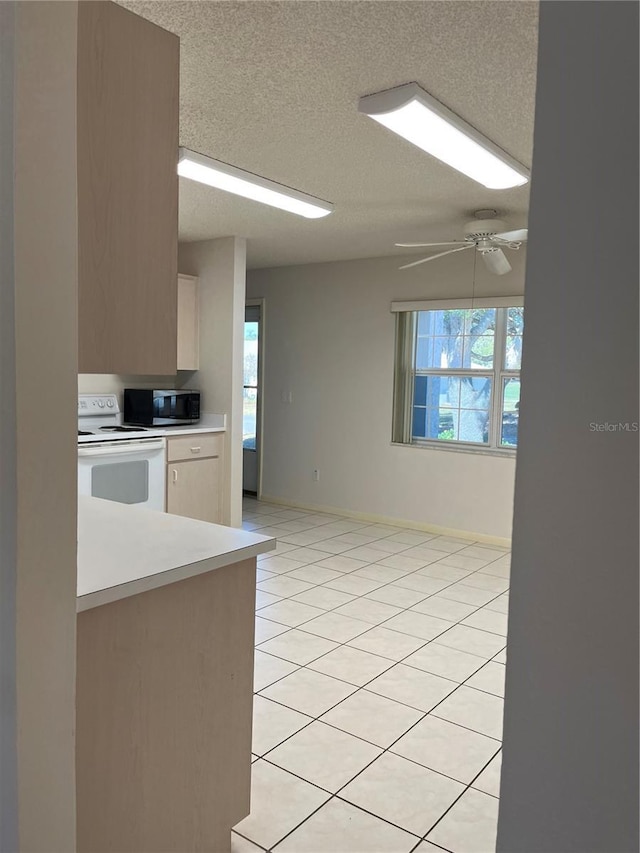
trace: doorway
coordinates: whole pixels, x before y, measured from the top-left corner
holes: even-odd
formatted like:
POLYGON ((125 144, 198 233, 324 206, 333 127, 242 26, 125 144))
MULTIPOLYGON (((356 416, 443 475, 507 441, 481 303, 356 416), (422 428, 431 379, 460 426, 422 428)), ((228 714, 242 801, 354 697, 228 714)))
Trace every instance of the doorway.
POLYGON ((259 497, 261 492, 262 406, 262 368, 264 307, 263 300, 250 300, 245 305, 243 374, 243 494, 259 497))

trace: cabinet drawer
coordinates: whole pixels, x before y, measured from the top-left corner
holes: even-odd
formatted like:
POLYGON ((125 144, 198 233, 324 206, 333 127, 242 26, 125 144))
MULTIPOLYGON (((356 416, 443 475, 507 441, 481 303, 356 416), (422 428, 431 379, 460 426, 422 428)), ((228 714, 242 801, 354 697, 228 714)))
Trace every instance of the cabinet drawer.
POLYGON ((168 462, 207 457, 217 457, 222 455, 224 437, 224 433, 194 433, 194 434, 167 438, 167 458, 168 462))

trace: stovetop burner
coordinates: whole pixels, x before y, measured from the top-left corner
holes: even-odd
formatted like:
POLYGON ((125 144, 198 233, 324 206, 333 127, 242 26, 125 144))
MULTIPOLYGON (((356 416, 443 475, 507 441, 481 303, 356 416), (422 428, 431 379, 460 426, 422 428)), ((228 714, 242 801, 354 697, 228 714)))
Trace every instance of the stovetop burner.
POLYGON ((78 430, 78 436, 88 435, 92 435, 93 433, 89 431, 78 430))
POLYGON ((116 425, 111 426, 104 426, 100 427, 100 431, 117 432, 123 433, 132 432, 137 432, 146 431, 144 427, 139 427, 116 425))

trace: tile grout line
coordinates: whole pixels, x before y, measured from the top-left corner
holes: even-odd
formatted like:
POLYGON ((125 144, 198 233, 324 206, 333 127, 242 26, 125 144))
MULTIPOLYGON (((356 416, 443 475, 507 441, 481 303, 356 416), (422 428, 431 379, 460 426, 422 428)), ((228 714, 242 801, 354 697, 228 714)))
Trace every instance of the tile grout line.
MULTIPOLYGON (((437 677, 452 681, 452 679, 447 679, 446 676, 440 676, 435 673, 431 673, 427 670, 422 670, 418 667, 413 666, 410 664, 404 664, 407 658, 420 651, 421 651, 432 642, 436 642, 436 645, 440 645, 446 648, 451 649, 454 651, 461 651, 465 654, 471 655, 483 661, 483 664, 471 674, 474 675, 488 663, 493 661, 493 657, 489 658, 485 658, 479 655, 475 655, 474 653, 468 652, 451 647, 441 643, 439 644, 435 641, 451 628, 459 625, 461 621, 460 619, 458 622, 454 622, 449 628, 444 629, 441 633, 428 640, 425 640, 423 644, 399 659, 386 658, 384 655, 366 651, 353 646, 349 646, 349 643, 371 630, 378 627, 384 627, 384 622, 376 624, 366 623, 362 623, 370 626, 359 634, 346 641, 340 643, 332 640, 329 641, 337 643, 336 648, 324 653, 313 659, 306 664, 299 664, 295 661, 291 661, 287 659, 260 648, 264 643, 269 642, 269 640, 267 640, 255 647, 258 650, 273 657, 296 666, 300 669, 309 667, 309 664, 314 663, 319 660, 337 650, 340 648, 345 647, 359 651, 363 651, 368 654, 383 658, 390 661, 390 666, 377 676, 375 676, 363 685, 353 685, 353 683, 341 678, 337 676, 327 676, 356 687, 358 689, 364 689, 364 687, 376 678, 385 673, 394 666, 401 663, 419 671, 428 673, 437 677)), ((277 637, 285 634, 292 630, 298 630, 312 637, 318 637, 321 639, 330 639, 328 638, 324 638, 319 635, 311 634, 311 632, 305 632, 303 626, 308 622, 304 622, 294 627, 287 627, 282 633, 270 639, 277 639, 277 637)), ((282 676, 281 676, 258 690, 259 691, 253 691, 258 694, 285 678, 295 673, 288 673, 282 676)), ((417 640, 424 639, 413 635, 408 634, 399 631, 394 631, 404 636, 410 637, 413 639, 417 640)), ((497 652, 496 652, 494 656, 502 653, 506 647, 506 637, 505 639, 505 646, 497 652)), ((492 695, 496 694, 490 694, 489 691, 482 691, 478 688, 472 688, 492 695)), ((473 611, 471 615, 486 605, 481 605, 477 610, 473 611)), ((307 620, 309 622, 318 617, 314 616, 307 620)), ((400 612, 406 612, 412 608, 406 608, 400 612)), ((336 608, 332 609, 324 612, 333 612, 336 608)), ((467 628, 472 626, 463 626, 467 628)), ((494 636, 502 636, 500 635, 491 635, 494 636)), ((311 671, 318 672, 317 670, 313 670, 311 671)), ((398 616, 402 614, 394 614, 398 616)), ((279 625, 283 623, 275 623, 279 625)), ((419 614, 422 615, 429 615, 427 614, 419 614)), ((394 629, 386 629, 389 630, 396 630, 394 629)), ((481 629, 473 629, 476 630, 483 630, 481 629)), ((358 598, 364 597, 363 595, 358 598)), ((415 610, 410 612, 416 612, 415 610)), ((468 618, 467 616, 462 618, 468 618)), ((490 633, 489 631, 484 633, 490 633)), ((326 673, 320 673, 326 675, 326 673)), ((411 705, 406 707, 412 707, 411 705)), ((338 605, 339 607, 343 605, 338 605)), ((433 594, 437 595, 438 593, 433 594)), ((333 709, 331 708, 327 710, 333 709)))
MULTIPOLYGON (((406 655, 397 660, 393 659, 387 659, 391 661, 390 666, 381 673, 374 677, 368 681, 363 685, 354 685, 350 682, 346 681, 335 676, 328 676, 336 679, 352 686, 356 687, 356 689, 351 695, 352 695, 360 689, 365 689, 366 685, 371 683, 376 678, 383 674, 387 672, 394 666, 398 664, 403 663, 409 657, 417 652, 422 650, 431 643, 436 641, 438 637, 442 635, 442 634, 439 634, 435 637, 425 641, 422 645, 410 652, 406 655)), ((314 663, 327 655, 336 650, 345 646, 349 648, 356 648, 348 645, 352 640, 357 639, 358 636, 362 636, 362 634, 366 633, 373 628, 378 627, 382 627, 385 622, 372 625, 369 623, 363 623, 371 626, 360 634, 353 637, 351 639, 338 644, 335 648, 330 651, 318 656, 318 657, 313 659, 306 664, 298 664, 295 662, 290 661, 285 658, 281 658, 276 655, 272 655, 272 656, 291 664, 296 666, 300 669, 308 667, 310 663, 314 663)), ((309 633, 311 632, 304 632, 303 626, 314 619, 319 617, 314 616, 305 622, 301 623, 297 626, 293 627, 287 626, 286 630, 281 633, 284 634, 291 630, 300 630, 304 633, 308 633, 310 637, 311 636, 319 636, 309 633)), ((258 691, 255 691, 257 695, 261 695, 262 691, 272 686, 290 675, 295 673, 288 673, 280 677, 274 681, 263 687, 258 691)), ((474 675, 481 669, 489 662, 494 658, 486 659, 478 655, 473 655, 479 658, 479 660, 484 660, 483 664, 478 667, 465 681, 474 675)), ((459 625, 462 620, 457 620, 459 621, 453 623, 449 628, 444 629, 443 633, 447 631, 452 627, 459 625)), ((474 610, 468 615, 472 615, 487 605, 481 605, 474 610)), ((336 705, 329 707, 324 713, 328 713, 329 710, 332 710, 344 700, 340 700, 336 705)), ((402 632, 396 632, 404 635, 402 636, 410 636, 414 639, 424 639, 407 634, 405 634, 402 632)), ((416 603, 421 603, 429 598, 440 593, 434 593, 430 596, 428 596, 424 599, 416 603)), ((412 605, 408 608, 401 609, 401 613, 407 612, 415 605, 412 605)), ((265 654, 272 654, 264 650, 256 646, 257 649, 261 651, 265 654)), ((361 596, 356 596, 354 600, 363 599, 366 593, 361 596)), ((412 668, 422 672, 427 672, 429 671, 421 670, 417 667, 412 667, 412 668)), ((337 607, 325 612, 332 612, 342 605, 338 605, 337 607)), ((427 673, 438 677, 443 678, 443 676, 438 676, 434 673, 427 673)), ((499 654, 504 650, 504 646, 503 648, 495 654, 499 654)), ((406 703, 399 703, 412 708, 413 706, 406 705, 406 703)), ((494 694, 489 694, 488 691, 478 691, 488 693, 488 695, 496 695, 494 694)), ((382 658, 386 657, 383 655, 375 655, 382 658)), ((504 593, 498 593, 496 597, 498 597, 504 593)), ((496 599, 495 598, 490 600, 488 603, 496 599)), ((453 681, 451 679, 447 679, 444 677, 446 681, 447 680, 453 681)), ((474 653, 464 652, 467 654, 472 654, 474 653)), ((460 686, 460 683, 454 682, 459 686, 460 686)), ((453 648, 451 647, 445 646, 445 648, 453 648)), ((456 687, 451 693, 455 692, 456 687)), ((506 646, 506 637, 505 639, 505 648, 506 646)), ((376 653, 368 652, 370 654, 374 654, 376 653)), ((463 619, 468 618, 466 615, 463 619)), ((410 666, 412 664, 404 664, 410 666)), ((317 672, 317 670, 313 670, 311 671, 317 672)), ((355 649, 358 651, 363 651, 361 650, 355 649)), ((284 705, 284 707, 290 707, 285 705, 284 705)), ((420 614, 423 615, 429 615, 427 614, 420 614)), ((481 629, 474 629, 477 630, 483 630, 481 629)), ((296 709, 289 709, 292 710, 298 710, 296 709)), ((413 709, 416 710, 422 710, 420 709, 413 709)), ((255 615, 258 615, 257 611, 255 615)), ((400 615, 399 613, 394 615, 400 615)), ((280 622, 275 624, 281 624, 280 622)), ((489 631, 484 633, 490 633, 489 631)), ((328 639, 327 637, 322 639, 328 639)), ((398 701, 397 699, 392 701, 398 701)), ((283 704, 282 702, 277 704, 283 704)), ((432 713, 430 711, 426 713, 432 713)), ((386 629, 389 630, 394 630, 392 629, 386 629)), ((496 636, 501 636, 499 635, 493 635, 496 636)), ((262 697, 265 698, 270 698, 268 697, 262 697)), ((270 700, 273 701, 278 701, 276 700, 270 700)), ((320 584, 316 586, 321 586, 320 584)), ((411 612, 416 612, 415 610, 411 612)), ((392 616, 388 618, 393 618, 392 616)), ((432 618, 437 618, 436 616, 432 618)), ((268 640, 264 642, 269 642, 268 640)), ((476 687, 472 689, 477 689, 476 687)), ((344 698, 349 698, 348 696, 344 698)), ((302 711, 298 713, 303 713, 302 711)), ((313 719, 318 719, 317 717, 313 719)), ((263 645, 262 643, 259 645, 263 645)), ((443 588, 446 589, 447 587, 443 588)), ((327 673, 320 673, 323 674, 327 673)), ((456 651, 456 649, 453 650, 456 651)))
MULTIPOLYGON (((475 730, 451 721, 445 720, 447 722, 458 727, 490 739, 495 741, 498 746, 496 751, 482 768, 473 778, 471 782, 467 783, 462 782, 458 779, 455 779, 443 773, 404 756, 392 752, 391 749, 397 742, 431 714, 435 708, 456 692, 457 689, 465 684, 467 680, 477 673, 478 669, 467 677, 464 681, 460 683, 446 696, 434 705, 430 710, 425 712, 408 705, 398 700, 389 700, 395 701, 404 706, 421 712, 422 716, 397 738, 387 747, 382 747, 350 732, 345 732, 337 727, 319 718, 337 707, 360 690, 365 688, 364 686, 358 688, 351 694, 324 711, 322 715, 314 717, 300 729, 285 738, 279 743, 272 747, 260 756, 261 759, 266 761, 281 770, 295 776, 303 781, 315 786, 331 795, 330 799, 336 797, 342 800, 339 795, 340 791, 352 782, 367 769, 377 760, 383 755, 388 752, 399 757, 409 761, 417 766, 427 769, 436 774, 465 786, 458 796, 454 801, 438 820, 428 831, 425 835, 421 836, 421 840, 424 840, 426 836, 435 826, 444 815, 466 792, 471 787, 473 783, 500 751, 502 747, 502 739, 497 739, 475 730), (321 722, 337 730, 347 734, 366 743, 374 746, 383 751, 373 759, 335 792, 328 791, 315 783, 297 774, 286 768, 285 769, 268 758, 269 753, 276 749, 283 744, 310 726, 314 722, 321 722)), ((363 808, 347 800, 343 800, 353 806, 355 806, 381 820, 383 820, 391 825, 415 835, 403 827, 400 827, 392 822, 363 808)), ((314 811, 303 820, 295 829, 296 829, 316 812, 314 811)), ((290 710, 298 711, 293 709, 275 700, 270 700, 282 705, 290 710)), ((278 844, 288 836, 284 836, 276 843, 278 844)), ((320 808, 330 801, 327 800, 320 808)), ((261 697, 268 699, 270 697, 261 697)), ((297 713, 304 713, 299 711, 297 713)))
MULTIPOLYGON (((347 640, 340 642, 320 635, 314 634, 312 632, 304 630, 304 625, 306 625, 310 622, 319 617, 315 615, 295 626, 285 626, 285 629, 279 634, 256 645, 256 649, 266 654, 269 654, 280 659, 296 665, 300 667, 305 667, 312 663, 314 663, 318 660, 336 650, 339 648, 346 646, 350 648, 354 648, 359 651, 365 651, 349 645, 348 644, 375 628, 384 627, 386 622, 395 617, 407 612, 415 613, 419 615, 427 616, 429 618, 441 618, 439 617, 433 617, 428 614, 421 613, 420 611, 416 611, 412 609, 416 605, 411 605, 405 608, 400 608, 400 612, 378 623, 370 623, 363 620, 359 620, 358 617, 347 617, 357 621, 361 621, 368 626, 366 629, 347 640), (287 633, 292 630, 297 630, 307 634, 313 637, 318 637, 337 643, 336 647, 328 652, 324 653, 316 658, 314 658, 305 664, 299 664, 294 661, 290 661, 266 650, 261 647, 272 639, 277 639, 277 637, 287 633)), ((429 639, 425 639, 396 629, 397 628, 388 628, 385 630, 392 630, 396 633, 418 640, 424 639, 424 643, 416 649, 399 659, 388 658, 396 663, 401 663, 416 652, 422 650, 427 645, 432 642, 434 642, 445 633, 452 628, 458 626, 466 619, 473 615, 486 606, 486 604, 477 607, 469 614, 456 621, 451 622, 451 624, 440 633, 429 639)), ((489 658, 484 658, 483 656, 477 655, 471 652, 463 652, 467 654, 470 654, 483 660, 487 663, 491 661, 495 655, 500 654, 506 646, 506 638, 499 634, 495 634, 492 632, 470 626, 463 625, 463 627, 469 627, 479 631, 504 639, 504 647, 489 658)), ((422 599, 415 604, 421 604, 425 601, 440 594, 441 590, 431 594, 422 599)), ((370 593, 365 593, 359 596, 355 596, 351 601, 358 600, 372 601, 371 599, 367 599, 366 596, 370 593)), ((323 610, 323 614, 336 612, 338 609, 344 605, 341 604, 327 610, 323 610)), ((490 603, 496 599, 505 593, 499 593, 487 603, 490 603)), ((441 642, 440 645, 443 645, 447 648, 451 648, 457 651, 463 651, 454 647, 447 646, 441 642)), ((366 652, 374 655, 385 658, 385 655, 372 652, 366 652)), ((285 623, 279 623, 274 620, 267 620, 270 621, 274 621, 276 624, 281 625, 285 623)), ((256 611, 256 616, 259 616, 259 610, 256 611)), ((314 587, 315 588, 323 586, 319 584, 314 587)), ((449 588, 443 586, 443 590, 449 588)), ((452 620, 442 620, 449 622, 452 620)), ((291 600, 290 598, 282 600, 291 600)), ((465 603, 463 602, 454 602, 457 603, 465 603)), ((264 618, 268 619, 268 617, 259 617, 264 618)), ((356 685, 360 687, 364 685, 356 685)), ((260 689, 266 689, 266 685, 265 687, 260 689)), ((458 583, 456 581, 452 583, 458 583)))
MULTIPOLYGON (((410 610, 418 604, 421 604, 425 601, 440 594, 451 587, 459 583, 461 583, 469 577, 477 573, 478 569, 461 579, 451 581, 440 589, 426 595, 416 603, 405 608, 401 608, 402 611, 410 610)), ((315 584, 310 584, 309 589, 287 596, 281 596, 279 600, 295 601, 294 596, 303 594, 319 587, 334 590, 332 591, 344 592, 341 590, 335 590, 327 585, 335 581, 331 581, 331 580, 315 584)), ((366 596, 390 586, 397 584, 397 581, 404 579, 401 577, 381 584, 377 587, 367 592, 358 595, 354 595, 354 599, 359 599, 366 598, 366 596)), ((509 588, 507 585, 507 590, 504 590, 497 592, 490 590, 484 590, 487 592, 495 592, 495 595, 491 598, 486 603, 476 606, 473 612, 462 618, 465 619, 474 614, 479 610, 485 607, 507 592, 509 588)), ((290 628, 296 628, 313 620, 317 616, 313 616, 295 626, 286 626, 290 628)), ((408 573, 403 577, 407 577, 420 571, 428 566, 425 566, 408 573)), ((461 604, 465 604, 468 606, 474 606, 466 602, 462 602, 455 599, 445 599, 461 604)), ((273 606, 268 604, 256 609, 256 615, 259 615, 259 611, 271 606, 273 606)), ((345 605, 337 605, 336 607, 332 608, 324 612, 332 612, 345 605)), ((351 570, 353 571, 341 573, 343 575, 349 576, 359 569, 351 570)), ((284 573, 278 573, 278 577, 287 577, 289 572, 284 573)), ((448 579, 433 577, 432 580, 444 581, 448 579)), ((411 591, 420 593, 420 590, 411 590, 410 588, 400 587, 402 589, 406 589, 411 591)), ((304 568, 306 566, 301 566, 290 571, 296 571, 300 568, 304 568)), ((486 633, 494 633, 483 629, 476 628, 475 630, 485 630, 486 633)), ((268 590, 258 590, 260 591, 268 593, 268 590)), ((475 589, 480 589, 482 588, 472 587, 475 589)), ((377 599, 366 599, 375 601, 377 599)), ((295 602, 301 604, 304 602, 295 602)), ((305 605, 309 607, 314 605, 305 605)), ((420 611, 412 611, 415 612, 420 613, 420 611)), ((269 621, 278 621, 273 619, 269 621)), ((433 618, 441 618, 439 617, 430 617, 433 618)), ((373 566, 377 564, 369 564, 373 566)), ((426 564, 430 566, 434 564, 426 564)), ((382 604, 386 602, 378 602, 382 604)), ((390 605, 394 607, 398 605, 390 605)), ((499 611, 491 611, 495 612, 499 613, 499 611)), ((393 614, 397 616, 401 614, 393 614)), ((350 617, 354 619, 358 617, 350 617)), ((458 622, 454 622, 454 624, 458 624, 458 622)), ((275 604, 279 602, 274 602, 272 603, 275 604)), ((315 608, 318 609, 325 609, 323 608, 315 608)), ((423 615, 430 615, 428 614, 420 614, 423 615)), ((450 620, 442 620, 445 621, 452 621, 450 620)), ((467 627, 474 627, 472 626, 464 626, 467 627)), ((269 618, 267 615, 265 618, 269 618)))
MULTIPOLYGON (((414 710, 419 711, 422 715, 418 720, 397 738, 387 747, 383 748, 376 744, 372 744, 383 751, 370 762, 336 791, 335 793, 329 792, 319 786, 315 785, 317 787, 330 795, 329 799, 320 806, 299 823, 287 834, 273 845, 272 848, 277 846, 286 838, 295 831, 313 815, 328 803, 332 798, 337 798, 344 802, 349 802, 339 797, 339 793, 348 785, 352 782, 362 773, 367 769, 379 758, 387 752, 390 752, 391 749, 396 743, 416 726, 425 719, 443 702, 456 692, 459 687, 466 685, 466 682, 475 675, 478 671, 486 666, 486 664, 493 661, 496 656, 504 652, 504 648, 497 652, 491 657, 487 659, 477 655, 478 659, 483 661, 480 666, 466 677, 463 681, 458 683, 446 678, 444 679, 456 684, 456 687, 446 696, 438 702, 427 712, 423 712, 422 709, 416 709, 411 706, 406 705, 402 702, 399 702, 395 699, 389 701, 394 701, 406 707, 410 707, 414 710)), ((313 717, 303 727, 284 739, 279 743, 272 747, 260 756, 259 760, 264 760, 273 766, 279 767, 283 772, 292 773, 290 774, 300 779, 308 784, 314 785, 316 783, 313 783, 284 768, 280 768, 279 765, 273 765, 273 762, 266 757, 269 753, 306 728, 313 722, 321 722, 339 731, 343 731, 336 726, 332 726, 332 724, 320 719, 320 717, 337 707, 352 696, 357 694, 361 690, 366 689, 366 686, 398 664, 402 663, 414 653, 423 649, 428 645, 436 640, 442 634, 437 634, 437 636, 425 641, 419 648, 414 650, 398 660, 390 660, 390 666, 381 673, 379 673, 363 685, 354 685, 350 682, 344 681, 344 683, 356 688, 350 695, 341 700, 337 703, 324 711, 321 715, 313 717)), ((417 843, 413 849, 418 846, 443 818, 448 812, 471 787, 476 780, 486 768, 490 762, 494 760, 496 756, 502 748, 501 739, 490 738, 497 741, 496 742, 499 746, 494 754, 473 778, 470 783, 463 783, 458 780, 452 780, 465 786, 459 795, 449 807, 438 819, 428 831, 421 837, 416 836, 418 839, 417 843)), ((505 552, 505 553, 486 564, 481 569, 477 569, 462 578, 456 580, 444 587, 440 590, 427 596, 426 597, 415 603, 418 604, 438 594, 456 583, 463 582, 467 578, 476 573, 479 572, 488 565, 500 559, 509 552, 505 552)), ((463 620, 468 618, 500 597, 508 590, 504 590, 498 593, 486 603, 478 606, 469 614, 456 621, 452 622, 452 624, 441 633, 444 633, 452 628, 461 624, 463 620)), ((306 663, 301 665, 294 662, 287 661, 288 663, 292 663, 300 669, 310 668, 309 665, 329 654, 337 649, 348 645, 348 643, 362 634, 359 634, 337 645, 334 649, 321 655, 316 658, 314 658, 306 663)), ((381 623, 377 623, 373 624, 362 621, 370 627, 361 633, 365 633, 375 627, 382 627, 385 623, 396 616, 408 611, 422 615, 430 616, 427 614, 420 614, 420 611, 415 611, 411 609, 415 604, 404 608, 400 608, 400 612, 389 617, 381 623)), ((376 818, 385 822, 403 831, 415 836, 415 833, 407 830, 403 827, 399 827, 386 819, 352 803, 348 804, 357 808, 366 813, 370 814, 376 818)), ((314 635, 309 632, 305 632, 301 627, 314 619, 319 617, 315 616, 296 626, 284 626, 284 630, 281 632, 283 635, 292 630, 302 630, 303 633, 307 633, 310 636, 320 636, 318 635, 314 635)), ((356 600, 375 601, 375 599, 367 599, 364 597, 370 593, 364 593, 358 596, 354 596, 352 601, 356 600)), ((419 571, 429 565, 433 565, 440 561, 435 561, 435 563, 427 564, 423 567, 416 569, 412 572, 407 573, 404 577, 405 577, 419 571)), ((481 732, 477 732, 464 726, 459 726, 459 727, 476 733, 487 738, 487 735, 481 732)), ((287 708, 290 707, 283 704, 269 698, 269 697, 265 696, 261 697, 287 708)), ((358 736, 348 732, 349 735, 369 744, 370 742, 358 736)), ((345 605, 337 605, 337 606, 328 610, 323 610, 323 612, 332 612, 345 605)), ((323 582, 319 584, 314 584, 309 588, 312 589, 325 586, 323 582)), ((439 773, 437 774, 443 776, 446 778, 452 778, 430 768, 426 768, 432 772, 439 773)), ((488 691, 484 691, 478 688, 472 688, 488 695, 497 695, 491 693, 488 691)), ((381 585, 378 589, 388 586, 394 583, 393 580, 381 585)), ((264 690, 276 683, 282 679, 277 679, 277 680, 266 686, 260 689, 264 690)), ((295 571, 299 568, 302 568, 307 565, 313 565, 313 563, 308 563, 289 571, 295 571)), ((416 765, 424 768, 424 765, 411 761, 416 765)), ((287 597, 282 597, 281 600, 287 600, 291 598, 291 596, 287 597)), ((350 550, 354 550, 359 547, 367 547, 365 546, 356 546, 350 550)), ((446 721, 454 725, 460 725, 451 721, 446 721)), ((416 667, 412 667, 419 671, 425 672, 424 670, 420 670, 416 667)), ((416 546, 408 546, 406 550, 416 546)), ((304 713, 294 709, 290 709, 298 712, 299 713, 304 713)), ((260 690, 255 695, 261 695, 260 690)), ((414 637, 414 639, 422 639, 424 638, 414 637)), ((481 629, 475 628, 475 630, 484 630, 486 629, 481 629)), ((489 630, 484 632, 492 634, 489 630)), ((375 655, 379 657, 385 657, 382 655, 375 655)), ((337 678, 340 682, 344 679, 337 678)), ((259 610, 255 615, 259 616, 259 610)), ((357 619, 357 617, 349 617, 353 619, 357 619)), ((503 635, 493 634, 495 636, 501 636, 503 635)), ((405 636, 414 636, 412 635, 406 634, 405 636)), ((281 573, 286 576, 288 573, 281 573)), ((490 611, 493 612, 499 613, 499 611, 490 611)), ((473 626, 463 626, 466 627, 475 627, 473 626)), ((370 565, 374 565, 377 563, 372 563, 370 565)), ((350 572, 343 574, 352 574, 350 572)), ((401 578, 396 578, 395 580, 399 580, 401 578)), ((396 632, 400 634, 405 632, 396 632)), ((368 652, 370 654, 374 654, 376 653, 368 652)), ((438 617, 429 617, 432 618, 440 618, 438 617)), ((388 534, 392 536, 396 534, 388 534)), ((376 542, 380 540, 372 540, 376 542)), ((340 555, 332 555, 336 557, 340 555)), ((381 559, 385 559, 385 557, 381 557, 381 559)), ((282 623, 274 623, 278 625, 282 623)), ((274 657, 278 657, 277 655, 273 655, 274 657)), ((405 665, 411 666, 409 663, 405 665)), ((435 675, 434 673, 430 673, 431 675, 435 675)), ((288 676, 284 676, 281 678, 285 678, 288 676)), ((436 676, 441 678, 444 676, 436 676)), ((390 754, 396 755, 394 752, 390 754)), ((382 538, 389 538, 387 537, 379 537, 382 538)), ((318 560, 314 562, 321 562, 318 560)), ((355 569, 351 571, 358 571, 355 569)), ((505 647, 506 645, 506 638, 505 640, 505 647)), ((269 641, 266 639, 265 643, 269 641)), ((269 652, 265 652, 264 653, 269 654, 269 652)), ((468 652, 467 652, 467 654, 473 654, 468 652)), ((316 672, 316 670, 312 670, 311 671, 316 672)), ((493 796, 488 794, 487 794, 487 796, 493 796)), ((446 848, 442 848, 441 849, 446 850, 446 848)), ((376 591, 375 589, 370 592, 376 591)), ((301 547, 307 547, 306 545, 301 547)), ((450 557, 450 554, 446 555, 450 557)), ((445 557, 439 559, 445 559, 445 557)), ((329 584, 330 582, 324 582, 329 584)), ((465 603, 464 601, 459 603, 465 603)), ((443 621, 449 621, 448 619, 443 621)), ((353 646, 348 648, 354 648, 353 646)), ((284 660, 284 658, 278 658, 284 660)), ((329 677, 335 677, 334 675, 329 677)), ((412 760, 404 758, 406 760, 412 760)))

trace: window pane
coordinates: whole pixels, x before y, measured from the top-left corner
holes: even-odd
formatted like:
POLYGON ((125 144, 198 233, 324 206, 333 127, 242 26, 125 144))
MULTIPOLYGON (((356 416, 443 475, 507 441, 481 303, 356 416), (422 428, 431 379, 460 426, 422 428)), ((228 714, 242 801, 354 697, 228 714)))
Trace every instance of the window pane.
POLYGON ((257 390, 254 388, 245 388, 243 392, 243 448, 254 450, 256 449, 256 423, 257 401, 257 390))
POLYGON ((520 370, 521 366, 522 342, 523 339, 521 335, 514 335, 512 336, 507 336, 506 342, 505 363, 505 368, 509 370, 520 370))
POLYGON ((416 352, 416 369, 437 369, 458 368, 462 367, 463 337, 445 336, 438 335, 431 337, 418 337, 416 352))
POLYGON ((426 401, 428 377, 424 375, 416 375, 414 378, 414 400, 413 398, 414 405, 421 406, 426 406, 426 401))
POLYGON ((244 322, 244 379, 243 384, 257 386, 258 382, 257 372, 258 368, 258 322, 244 322))
POLYGON ((469 376, 458 379, 460 387, 460 407, 467 409, 489 410, 490 405, 492 380, 487 377, 475 377, 469 376))
POLYGON ((429 432, 428 438, 450 441, 457 439, 458 429, 458 414, 457 410, 432 408, 428 410, 429 414, 428 422, 429 432))
POLYGON ((511 370, 520 370, 521 366, 522 340, 524 325, 524 309, 521 307, 512 307, 507 310, 507 320, 505 356, 505 368, 511 370))
POLYGON ((426 417, 427 411, 425 407, 414 406, 413 410, 412 429, 412 438, 426 438, 426 417))
POLYGON ((508 309, 507 316, 507 335, 519 335, 523 334, 524 324, 524 307, 512 307, 508 309))
POLYGON ((460 381, 458 377, 438 376, 423 377, 426 381, 424 404, 430 407, 441 408, 445 408, 458 407, 459 403, 460 381))
POLYGON ((420 311, 418 315, 417 332, 418 336, 429 336, 433 334, 432 328, 434 319, 433 316, 436 312, 426 311, 420 311))
POLYGON ((488 444, 489 438, 489 410, 475 410, 461 409, 459 413, 459 427, 458 440, 468 442, 488 444))
POLYGON ((501 436, 501 446, 516 447, 518 442, 519 401, 520 401, 520 378, 509 378, 503 380, 503 394, 501 436))
POLYGON ((462 367, 463 338, 466 319, 469 312, 465 310, 442 310, 434 311, 418 312, 418 332, 416 358, 416 365, 417 369, 438 368, 455 368, 462 367))
POLYGON ((465 337, 464 354, 463 366, 480 369, 489 370, 493 369, 494 351, 494 339, 493 335, 469 336, 465 337))
POLYGON ((418 337, 416 349, 416 369, 425 369, 431 366, 433 345, 432 338, 424 337, 418 337))
POLYGON ((457 309, 448 309, 446 310, 439 310, 419 312, 418 323, 418 334, 421 336, 451 336, 456 337, 463 334, 469 311, 457 309))
POLYGON ((444 369, 451 368, 458 368, 462 367, 463 337, 445 336, 437 336, 433 338, 433 346, 432 363, 426 366, 430 367, 444 369))
POLYGON ((476 308, 466 312, 464 333, 468 335, 481 335, 495 332, 496 308, 476 308))
POLYGON ((460 441, 487 444, 489 439, 489 415, 491 400, 492 381, 489 377, 473 376, 430 376, 415 377, 415 392, 419 397, 420 406, 414 406, 412 434, 414 438, 423 438, 431 440, 460 441), (424 414, 426 405, 426 419, 424 414))
POLYGON ((434 311, 418 312, 418 324, 416 355, 416 369, 458 369, 462 367, 483 369, 492 369, 494 361, 494 342, 496 309, 490 308, 480 309, 453 309, 434 311))

